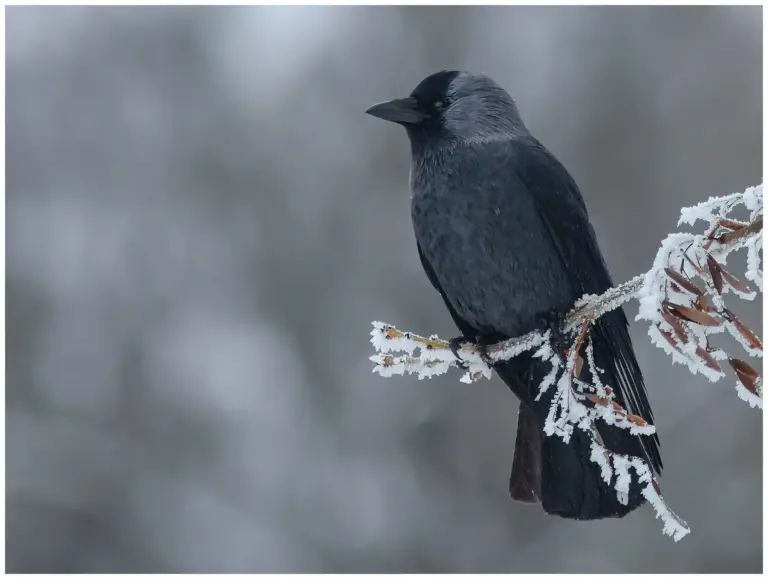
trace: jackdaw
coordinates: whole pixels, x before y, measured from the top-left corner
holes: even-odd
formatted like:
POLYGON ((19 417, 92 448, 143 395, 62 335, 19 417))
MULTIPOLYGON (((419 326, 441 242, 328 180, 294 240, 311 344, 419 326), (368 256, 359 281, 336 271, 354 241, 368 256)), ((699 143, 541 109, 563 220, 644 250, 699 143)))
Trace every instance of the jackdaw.
MULTIPOLYGON (((443 299, 462 336, 452 341, 452 349, 460 338, 482 346, 537 330, 555 329, 580 296, 605 292, 613 284, 596 240, 581 193, 567 170, 527 129, 511 96, 489 77, 460 71, 442 71, 425 78, 408 97, 377 104, 365 112, 405 127, 411 144, 411 215, 421 262, 429 279, 443 299)), ((556 388, 535 402, 538 387, 552 366, 529 353, 495 365, 494 370, 520 400, 516 441, 509 487, 513 499, 541 503, 545 512, 576 520, 622 517, 644 503, 640 484, 634 481, 627 496, 617 498, 616 490, 601 480, 600 468, 590 460, 591 442, 588 435, 576 427, 568 445, 556 436, 546 436, 542 430, 556 388)), ((603 370, 600 380, 614 388, 615 400, 627 410, 652 423, 652 413, 630 339, 625 313, 620 308, 601 317, 590 329, 596 365, 603 370)), ((662 467, 658 438, 635 435, 599 420, 598 431, 604 445, 613 452, 644 458, 658 474, 662 467)))

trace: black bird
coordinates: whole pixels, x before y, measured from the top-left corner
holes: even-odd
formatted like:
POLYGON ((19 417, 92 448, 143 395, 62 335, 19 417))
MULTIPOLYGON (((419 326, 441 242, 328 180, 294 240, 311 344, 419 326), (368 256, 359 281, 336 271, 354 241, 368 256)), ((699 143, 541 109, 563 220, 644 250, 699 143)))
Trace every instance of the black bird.
MULTIPOLYGON (((613 285, 595 237, 581 193, 567 170, 527 129, 511 96, 488 76, 444 70, 425 78, 408 97, 374 105, 366 113, 405 126, 413 153, 410 177, 412 219, 419 255, 430 282, 441 295, 463 339, 482 346, 532 331, 553 328, 583 294, 599 294, 613 285)), ((576 428, 568 446, 557 436, 546 436, 542 430, 555 388, 535 403, 538 387, 551 366, 529 354, 493 366, 500 377, 521 400, 509 492, 515 500, 541 502, 545 512, 573 519, 620 518, 644 503, 640 484, 633 483, 625 500, 619 501, 615 490, 601 480, 599 467, 590 461, 590 440, 587 434, 576 428)), ((602 317, 590 330, 596 365, 604 370, 601 381, 614 387, 617 402, 630 412, 652 422, 652 413, 630 339, 625 313, 620 308, 602 317)), ((646 459, 657 474, 662 468, 657 437, 640 437, 600 421, 597 428, 604 444, 612 451, 646 459)))

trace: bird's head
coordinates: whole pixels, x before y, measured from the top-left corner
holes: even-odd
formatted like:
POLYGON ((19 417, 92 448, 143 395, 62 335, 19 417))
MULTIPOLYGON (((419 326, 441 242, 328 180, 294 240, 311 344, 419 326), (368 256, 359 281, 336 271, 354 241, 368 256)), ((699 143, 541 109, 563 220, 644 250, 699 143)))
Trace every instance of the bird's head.
POLYGON ((477 141, 488 140, 501 135, 526 131, 514 101, 507 92, 488 76, 456 71, 442 71, 426 77, 413 91, 409 97, 384 102, 373 106, 366 111, 370 115, 405 126, 412 143, 442 138, 460 138, 467 141, 477 141))

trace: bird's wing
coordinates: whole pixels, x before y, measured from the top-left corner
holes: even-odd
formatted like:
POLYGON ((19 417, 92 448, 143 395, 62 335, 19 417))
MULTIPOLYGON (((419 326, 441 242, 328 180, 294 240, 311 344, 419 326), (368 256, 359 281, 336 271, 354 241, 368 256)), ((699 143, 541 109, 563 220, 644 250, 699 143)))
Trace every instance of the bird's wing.
POLYGON ((455 309, 450 302, 440 285, 434 270, 424 254, 420 244, 417 241, 418 252, 422 265, 429 280, 434 287, 440 294, 444 301, 454 322, 463 335, 469 339, 473 339, 477 332, 468 322, 459 316, 455 309))
MULTIPOLYGON (((574 284, 574 292, 580 296, 586 294, 599 294, 613 286, 612 280, 597 244, 595 233, 589 221, 585 204, 576 183, 555 157, 537 141, 530 139, 512 142, 515 171, 535 200, 535 205, 557 251, 574 284)), ((617 401, 629 411, 651 422, 653 417, 640 368, 637 363, 629 336, 627 319, 622 309, 618 308, 604 316, 593 326, 592 337, 598 366, 605 370, 603 380, 613 386, 617 401)), ((654 469, 659 473, 662 467, 657 435, 639 437, 654 469)))

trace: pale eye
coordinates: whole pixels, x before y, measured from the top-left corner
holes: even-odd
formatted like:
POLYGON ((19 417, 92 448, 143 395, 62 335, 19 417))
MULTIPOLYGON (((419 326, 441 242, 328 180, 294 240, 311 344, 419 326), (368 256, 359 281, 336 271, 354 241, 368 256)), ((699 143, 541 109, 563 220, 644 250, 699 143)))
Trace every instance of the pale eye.
POLYGON ((437 111, 441 111, 445 109, 448 105, 447 101, 443 100, 439 101, 435 101, 433 104, 434 107, 437 111))

